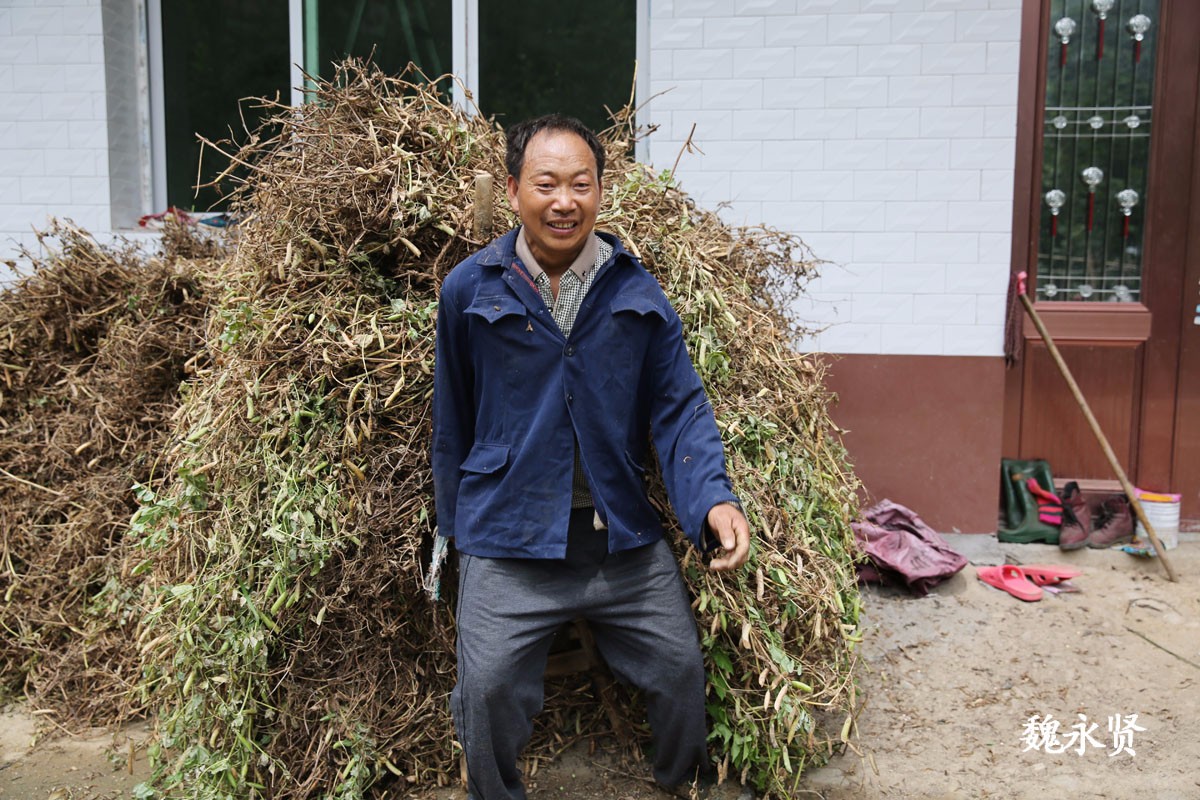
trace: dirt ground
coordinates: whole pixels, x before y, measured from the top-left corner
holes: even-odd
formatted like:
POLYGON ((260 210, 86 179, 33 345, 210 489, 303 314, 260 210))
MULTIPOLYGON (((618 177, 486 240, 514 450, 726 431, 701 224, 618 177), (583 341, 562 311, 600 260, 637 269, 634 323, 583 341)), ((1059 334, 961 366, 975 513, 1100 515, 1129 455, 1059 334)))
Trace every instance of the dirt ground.
MULTIPOLYGON (((866 589, 863 688, 867 701, 858 718, 858 754, 850 749, 806 776, 796 797, 836 800, 890 798, 1079 798, 1188 800, 1200 795, 1200 536, 1184 534, 1181 546, 1167 554, 1181 581, 1168 583, 1158 562, 1113 551, 1060 552, 1055 546, 999 544, 993 537, 956 535, 946 538, 973 563, 926 598, 916 598, 896 589, 866 589), (1025 603, 976 580, 975 567, 1003 563, 1051 563, 1078 566, 1085 574, 1073 581, 1079 593, 1048 594, 1038 603, 1025 603), (1044 722, 1041 741, 1024 735, 1034 717, 1044 722)), ((130 797, 130 788, 145 778, 148 726, 65 737, 24 708, 9 708, 0 717, 0 797, 27 800, 107 800, 130 797)), ((531 800, 661 800, 668 796, 604 756, 579 749, 529 778, 531 800)), ((460 789, 425 792, 427 800, 464 800, 460 789)), ((727 785, 720 796, 748 800, 750 793, 727 785)))

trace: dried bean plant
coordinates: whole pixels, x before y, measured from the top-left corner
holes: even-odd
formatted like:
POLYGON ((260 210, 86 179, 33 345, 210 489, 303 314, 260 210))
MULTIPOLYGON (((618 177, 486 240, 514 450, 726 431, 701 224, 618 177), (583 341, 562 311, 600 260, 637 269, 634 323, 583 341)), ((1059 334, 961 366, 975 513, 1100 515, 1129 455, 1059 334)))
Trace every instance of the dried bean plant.
MULTIPOLYGON (((125 546, 124 613, 140 621, 134 644, 143 673, 138 700, 157 710, 154 789, 168 797, 387 798, 458 780, 458 757, 448 710, 455 669, 452 576, 443 575, 444 600, 433 602, 422 586, 436 527, 428 453, 435 311, 440 282, 456 263, 515 222, 503 202, 503 132, 480 116, 457 111, 421 76, 390 78, 361 63, 347 62, 299 108, 273 106, 273 119, 241 147, 213 144, 237 166, 235 212, 241 219, 236 249, 212 274, 204 344, 169 427, 170 442, 143 457, 163 459, 160 481, 144 482, 125 546), (475 211, 490 203, 498 210, 492 231, 477 228, 475 211), (476 175, 493 175, 491 198, 476 196, 476 175)), ((737 574, 711 574, 679 538, 658 477, 651 478, 651 492, 673 530, 705 650, 714 757, 723 776, 785 797, 803 771, 846 741, 852 728, 859 607, 850 527, 856 484, 828 412, 820 365, 792 349, 797 329, 787 302, 813 274, 815 260, 799 239, 766 229, 735 230, 693 204, 668 173, 654 173, 629 157, 635 132, 627 109, 604 136, 609 158, 600 226, 620 236, 661 282, 683 319, 688 344, 724 434, 730 471, 756 534, 749 565, 737 574)), ((634 754, 646 731, 635 697, 592 688, 586 672, 552 682, 529 758, 530 770, 575 741, 633 734, 634 754)))
POLYGON ((0 295, 0 697, 24 695, 41 716, 67 728, 122 721, 143 710, 135 688, 141 675, 141 657, 133 641, 139 619, 129 600, 139 592, 123 535, 138 504, 133 486, 150 482, 155 464, 170 439, 171 417, 179 407, 179 388, 201 348, 207 302, 203 281, 221 254, 220 244, 195 232, 168 225, 161 252, 149 255, 128 242, 104 247, 79 228, 62 222, 41 235, 42 254, 26 254, 32 269, 0 295))

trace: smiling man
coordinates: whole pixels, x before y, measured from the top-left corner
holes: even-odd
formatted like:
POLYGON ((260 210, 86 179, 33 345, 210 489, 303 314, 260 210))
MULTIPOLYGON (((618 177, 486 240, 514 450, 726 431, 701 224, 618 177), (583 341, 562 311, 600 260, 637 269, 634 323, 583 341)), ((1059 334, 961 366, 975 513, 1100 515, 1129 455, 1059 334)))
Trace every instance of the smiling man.
POLYGON ((575 119, 553 115, 515 125, 507 132, 507 194, 522 224, 458 265, 443 283, 438 315, 432 456, 439 536, 452 537, 459 553, 458 680, 451 699, 456 729, 466 757, 473 800, 525 798, 517 762, 543 701, 543 673, 553 636, 566 621, 587 618, 601 653, 617 677, 643 690, 653 734, 655 780, 673 790, 708 774, 703 669, 695 625, 677 564, 664 538, 663 525, 646 494, 645 471, 652 442, 673 507, 686 535, 701 552, 718 551, 709 568, 732 571, 746 562, 749 528, 731 488, 713 412, 684 345, 681 322, 653 276, 612 235, 594 231, 602 195, 604 152, 594 133, 575 119))

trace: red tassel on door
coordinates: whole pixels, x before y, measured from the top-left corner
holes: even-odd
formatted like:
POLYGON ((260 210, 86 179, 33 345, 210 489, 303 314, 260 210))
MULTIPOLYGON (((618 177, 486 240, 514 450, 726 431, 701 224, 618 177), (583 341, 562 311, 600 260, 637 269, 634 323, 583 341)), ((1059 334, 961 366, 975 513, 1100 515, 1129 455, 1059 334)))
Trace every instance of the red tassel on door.
POLYGON ((1093 165, 1088 167, 1082 171, 1081 176, 1088 189, 1087 231, 1090 233, 1093 228, 1094 217, 1095 195, 1096 188, 1104 180, 1104 172, 1098 167, 1093 165))
POLYGON ((1141 54, 1141 45, 1146 33, 1150 28, 1152 24, 1151 18, 1143 14, 1135 14, 1128 22, 1126 26, 1132 35, 1134 42, 1134 55, 1135 63, 1139 63, 1141 54))
POLYGON ((1123 238, 1128 238, 1130 226, 1130 219, 1133 209, 1137 204, 1139 200, 1139 196, 1136 190, 1128 187, 1117 193, 1116 198, 1118 203, 1121 207, 1123 218, 1123 238))
POLYGON ((1044 197, 1045 200, 1050 209, 1051 217, 1051 233, 1052 239, 1056 237, 1058 228, 1057 221, 1060 211, 1066 200, 1066 194, 1058 188, 1054 188, 1047 192, 1044 197))
POLYGON ((1060 39, 1061 44, 1060 55, 1060 68, 1065 68, 1067 61, 1067 51, 1069 42, 1077 27, 1075 20, 1069 17, 1062 17, 1054 24, 1054 30, 1060 39))

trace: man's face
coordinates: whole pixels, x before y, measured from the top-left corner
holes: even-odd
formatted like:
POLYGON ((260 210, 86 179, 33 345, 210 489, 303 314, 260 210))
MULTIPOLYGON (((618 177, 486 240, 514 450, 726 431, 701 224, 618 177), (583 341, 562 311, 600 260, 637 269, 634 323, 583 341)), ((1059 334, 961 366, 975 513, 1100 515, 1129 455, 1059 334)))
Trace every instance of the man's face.
POLYGON ((600 202, 601 188, 594 155, 584 140, 572 132, 543 130, 530 139, 526 147, 519 180, 510 175, 507 180, 507 192, 510 203, 519 216, 531 251, 540 266, 548 272, 557 272, 566 269, 580 253, 594 227, 600 202))

